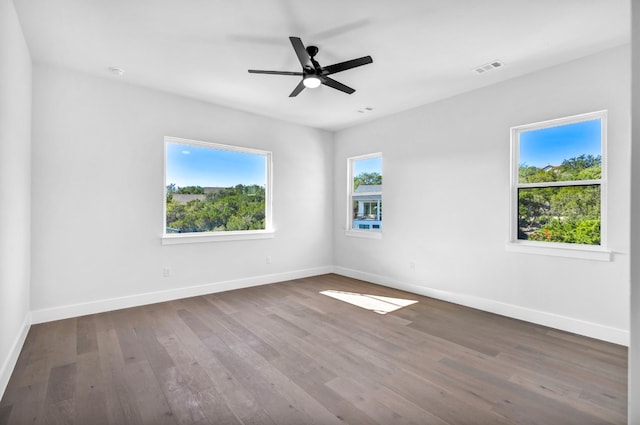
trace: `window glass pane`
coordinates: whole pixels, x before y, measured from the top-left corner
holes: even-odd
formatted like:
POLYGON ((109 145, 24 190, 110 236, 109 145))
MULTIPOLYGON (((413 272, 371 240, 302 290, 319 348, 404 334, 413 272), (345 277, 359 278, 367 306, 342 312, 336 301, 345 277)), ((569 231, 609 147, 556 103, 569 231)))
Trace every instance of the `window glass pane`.
POLYGON ((519 183, 529 183, 553 181, 567 181, 601 179, 601 157, 602 147, 601 132, 602 126, 601 119, 586 121, 520 132, 519 137, 519 163, 518 178, 519 183))
POLYGON ((166 233, 183 233, 252 230, 265 230, 266 201, 267 155, 180 143, 166 143, 166 233))
POLYGON ((353 179, 354 177, 353 189, 357 190, 360 185, 382 185, 382 158, 378 157, 372 158, 359 160, 355 160, 353 164, 353 179))
POLYGON ((380 230, 382 218, 382 157, 377 156, 372 158, 354 159, 352 163, 353 190, 352 195, 352 229, 380 230))
POLYGON ((570 186, 531 188, 519 188, 518 193, 518 239, 548 242, 556 242, 593 245, 600 245, 600 193, 601 189, 600 185, 586 185, 584 186, 570 186))

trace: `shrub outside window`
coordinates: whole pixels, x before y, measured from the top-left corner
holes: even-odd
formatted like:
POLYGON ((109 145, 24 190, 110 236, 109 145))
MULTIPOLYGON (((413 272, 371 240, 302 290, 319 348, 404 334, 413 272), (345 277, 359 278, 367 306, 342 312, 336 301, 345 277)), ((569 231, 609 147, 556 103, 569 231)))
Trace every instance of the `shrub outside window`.
POLYGON ((553 246, 601 249, 606 246, 606 164, 605 157, 606 135, 606 111, 602 111, 512 128, 512 211, 511 242, 545 246, 553 246))

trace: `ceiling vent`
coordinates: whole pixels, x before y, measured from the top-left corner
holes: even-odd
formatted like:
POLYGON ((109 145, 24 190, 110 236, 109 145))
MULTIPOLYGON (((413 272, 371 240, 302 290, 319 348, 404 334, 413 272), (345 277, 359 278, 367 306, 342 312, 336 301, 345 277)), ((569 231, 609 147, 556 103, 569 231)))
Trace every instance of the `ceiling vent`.
POLYGON ((480 66, 474 69, 474 72, 478 74, 483 74, 483 73, 505 66, 503 65, 505 64, 498 60, 494 60, 494 61, 488 63, 480 66))
POLYGON ((109 71, 115 75, 119 76, 123 76, 125 72, 123 69, 116 67, 109 67, 109 71))

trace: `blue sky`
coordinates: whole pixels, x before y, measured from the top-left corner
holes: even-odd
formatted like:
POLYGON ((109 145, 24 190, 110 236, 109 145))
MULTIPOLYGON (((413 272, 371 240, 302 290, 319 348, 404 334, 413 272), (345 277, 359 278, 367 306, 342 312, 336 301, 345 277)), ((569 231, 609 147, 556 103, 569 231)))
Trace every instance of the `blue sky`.
POLYGON ((265 187, 266 171, 266 158, 261 155, 215 149, 205 147, 175 143, 168 143, 166 150, 166 185, 173 183, 179 187, 190 186, 215 187, 230 187, 238 184, 249 185, 256 184, 265 187))
POLYGON ((529 131, 520 132, 520 154, 519 163, 540 168, 549 165, 559 165, 566 159, 576 157, 582 154, 601 155, 601 119, 587 121, 529 131))
POLYGON ((377 157, 375 158, 366 159, 358 160, 354 161, 354 177, 364 172, 376 172, 382 174, 382 157, 377 157))

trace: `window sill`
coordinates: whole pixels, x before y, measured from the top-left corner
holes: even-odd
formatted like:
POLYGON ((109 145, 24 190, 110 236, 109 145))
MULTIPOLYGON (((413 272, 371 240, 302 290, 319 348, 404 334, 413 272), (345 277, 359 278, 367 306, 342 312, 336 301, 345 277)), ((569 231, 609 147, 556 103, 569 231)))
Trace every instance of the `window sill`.
POLYGON ((358 230, 350 229, 345 231, 345 235, 351 237, 363 238, 370 239, 382 239, 382 231, 376 230, 358 230))
POLYGON ((238 231, 216 232, 200 233, 190 234, 186 233, 182 234, 167 234, 162 237, 162 245, 186 244, 195 243, 221 242, 226 241, 250 240, 261 239, 269 239, 275 237, 275 231, 271 230, 258 230, 254 231, 238 231))
POLYGON ((600 247, 594 248, 587 246, 567 246, 559 244, 548 245, 547 243, 515 242, 509 242, 506 246, 506 251, 513 252, 540 255, 563 257, 590 260, 604 261, 608 262, 612 260, 611 252, 600 247))

